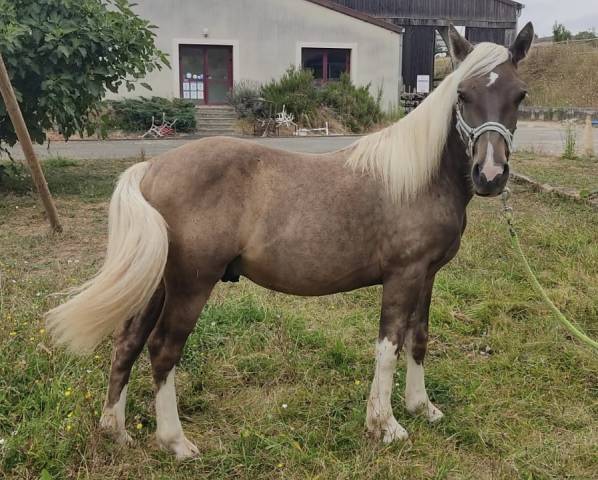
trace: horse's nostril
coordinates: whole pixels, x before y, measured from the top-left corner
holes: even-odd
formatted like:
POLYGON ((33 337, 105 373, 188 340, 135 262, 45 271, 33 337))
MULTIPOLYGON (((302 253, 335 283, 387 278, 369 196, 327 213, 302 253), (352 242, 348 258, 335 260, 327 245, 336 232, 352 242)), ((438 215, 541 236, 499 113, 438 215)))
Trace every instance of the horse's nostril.
POLYGON ((478 163, 476 163, 473 167, 472 175, 474 180, 479 180, 480 176, 480 168, 478 163))

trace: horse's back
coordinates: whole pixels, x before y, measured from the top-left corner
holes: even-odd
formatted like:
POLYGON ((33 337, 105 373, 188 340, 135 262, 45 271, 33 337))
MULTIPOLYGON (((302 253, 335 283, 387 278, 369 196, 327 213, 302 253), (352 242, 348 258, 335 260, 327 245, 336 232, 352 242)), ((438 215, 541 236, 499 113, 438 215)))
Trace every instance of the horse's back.
POLYGON ((346 152, 317 155, 295 153, 271 148, 248 141, 221 137, 216 137, 191 143, 156 158, 142 185, 142 191, 148 200, 164 217, 169 226, 171 241, 182 258, 205 262, 204 254, 220 268, 226 268, 234 259, 237 271, 266 286, 295 293, 312 294, 355 288, 358 284, 376 282, 378 263, 376 258, 380 217, 380 192, 369 178, 354 173, 346 165, 346 152), (293 278, 303 283, 298 286, 288 275, 293 271, 293 278), (353 272, 363 271, 364 280, 353 272), (343 278, 360 279, 347 283, 343 278))

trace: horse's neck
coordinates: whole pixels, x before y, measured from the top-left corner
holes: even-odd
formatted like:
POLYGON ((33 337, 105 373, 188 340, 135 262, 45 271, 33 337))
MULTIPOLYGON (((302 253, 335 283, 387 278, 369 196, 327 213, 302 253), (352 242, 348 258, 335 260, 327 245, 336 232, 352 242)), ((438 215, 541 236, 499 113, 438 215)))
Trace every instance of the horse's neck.
POLYGON ((442 157, 438 177, 441 181, 447 194, 454 198, 456 205, 460 206, 464 209, 472 198, 473 194, 470 176, 471 165, 467 155, 466 147, 464 143, 457 132, 455 118, 453 118, 442 157))

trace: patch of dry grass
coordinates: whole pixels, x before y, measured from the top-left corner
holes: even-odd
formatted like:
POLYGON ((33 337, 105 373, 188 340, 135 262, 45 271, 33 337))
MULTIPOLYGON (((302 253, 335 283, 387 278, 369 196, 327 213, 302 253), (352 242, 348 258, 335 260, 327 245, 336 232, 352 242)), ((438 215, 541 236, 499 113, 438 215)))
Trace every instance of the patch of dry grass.
POLYGON ((529 86, 530 95, 526 103, 529 105, 551 107, 585 107, 598 108, 598 91, 596 87, 596 79, 598 75, 598 42, 583 42, 545 46, 537 46, 531 49, 526 59, 519 68, 523 79, 529 86))

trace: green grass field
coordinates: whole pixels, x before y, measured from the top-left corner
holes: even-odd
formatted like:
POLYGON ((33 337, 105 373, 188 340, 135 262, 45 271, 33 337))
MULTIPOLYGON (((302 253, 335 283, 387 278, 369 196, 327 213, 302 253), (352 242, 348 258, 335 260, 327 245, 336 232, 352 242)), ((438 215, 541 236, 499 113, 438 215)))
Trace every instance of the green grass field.
MULTIPOLYGON (((423 419, 410 417, 403 407, 404 367, 400 362, 393 399, 396 418, 410 433, 410 442, 384 446, 366 437, 364 425, 366 400, 373 371, 373 351, 377 333, 380 287, 319 298, 293 297, 264 290, 246 281, 218 286, 186 347, 176 380, 183 427, 202 452, 199 458, 179 464, 152 443, 155 424, 149 363, 145 352, 134 369, 129 390, 127 425, 136 442, 133 448, 120 448, 98 430, 110 359, 109 341, 90 357, 75 358, 51 346, 40 315, 61 299, 50 294, 81 283, 99 269, 105 248, 107 203, 116 175, 133 161, 70 161, 62 159, 46 163, 47 175, 64 222, 65 234, 52 236, 24 178, 13 179, 0 190, 0 479, 189 479, 194 478, 293 479, 494 479, 595 478, 598 466, 598 357, 563 331, 532 292, 510 247, 497 199, 474 199, 469 209, 469 224, 458 257, 438 275, 431 314, 431 339, 426 368, 429 396, 446 414, 440 424, 429 426, 423 419)), ((588 207, 516 189, 513 204, 523 247, 550 296, 566 315, 593 337, 598 338, 598 212, 588 207)))
POLYGON ((520 152, 512 162, 513 167, 515 171, 529 176, 538 182, 573 189, 582 192, 594 193, 598 192, 598 159, 594 158, 581 157, 574 159, 563 159, 558 157, 542 155, 538 155, 530 152, 520 152))

